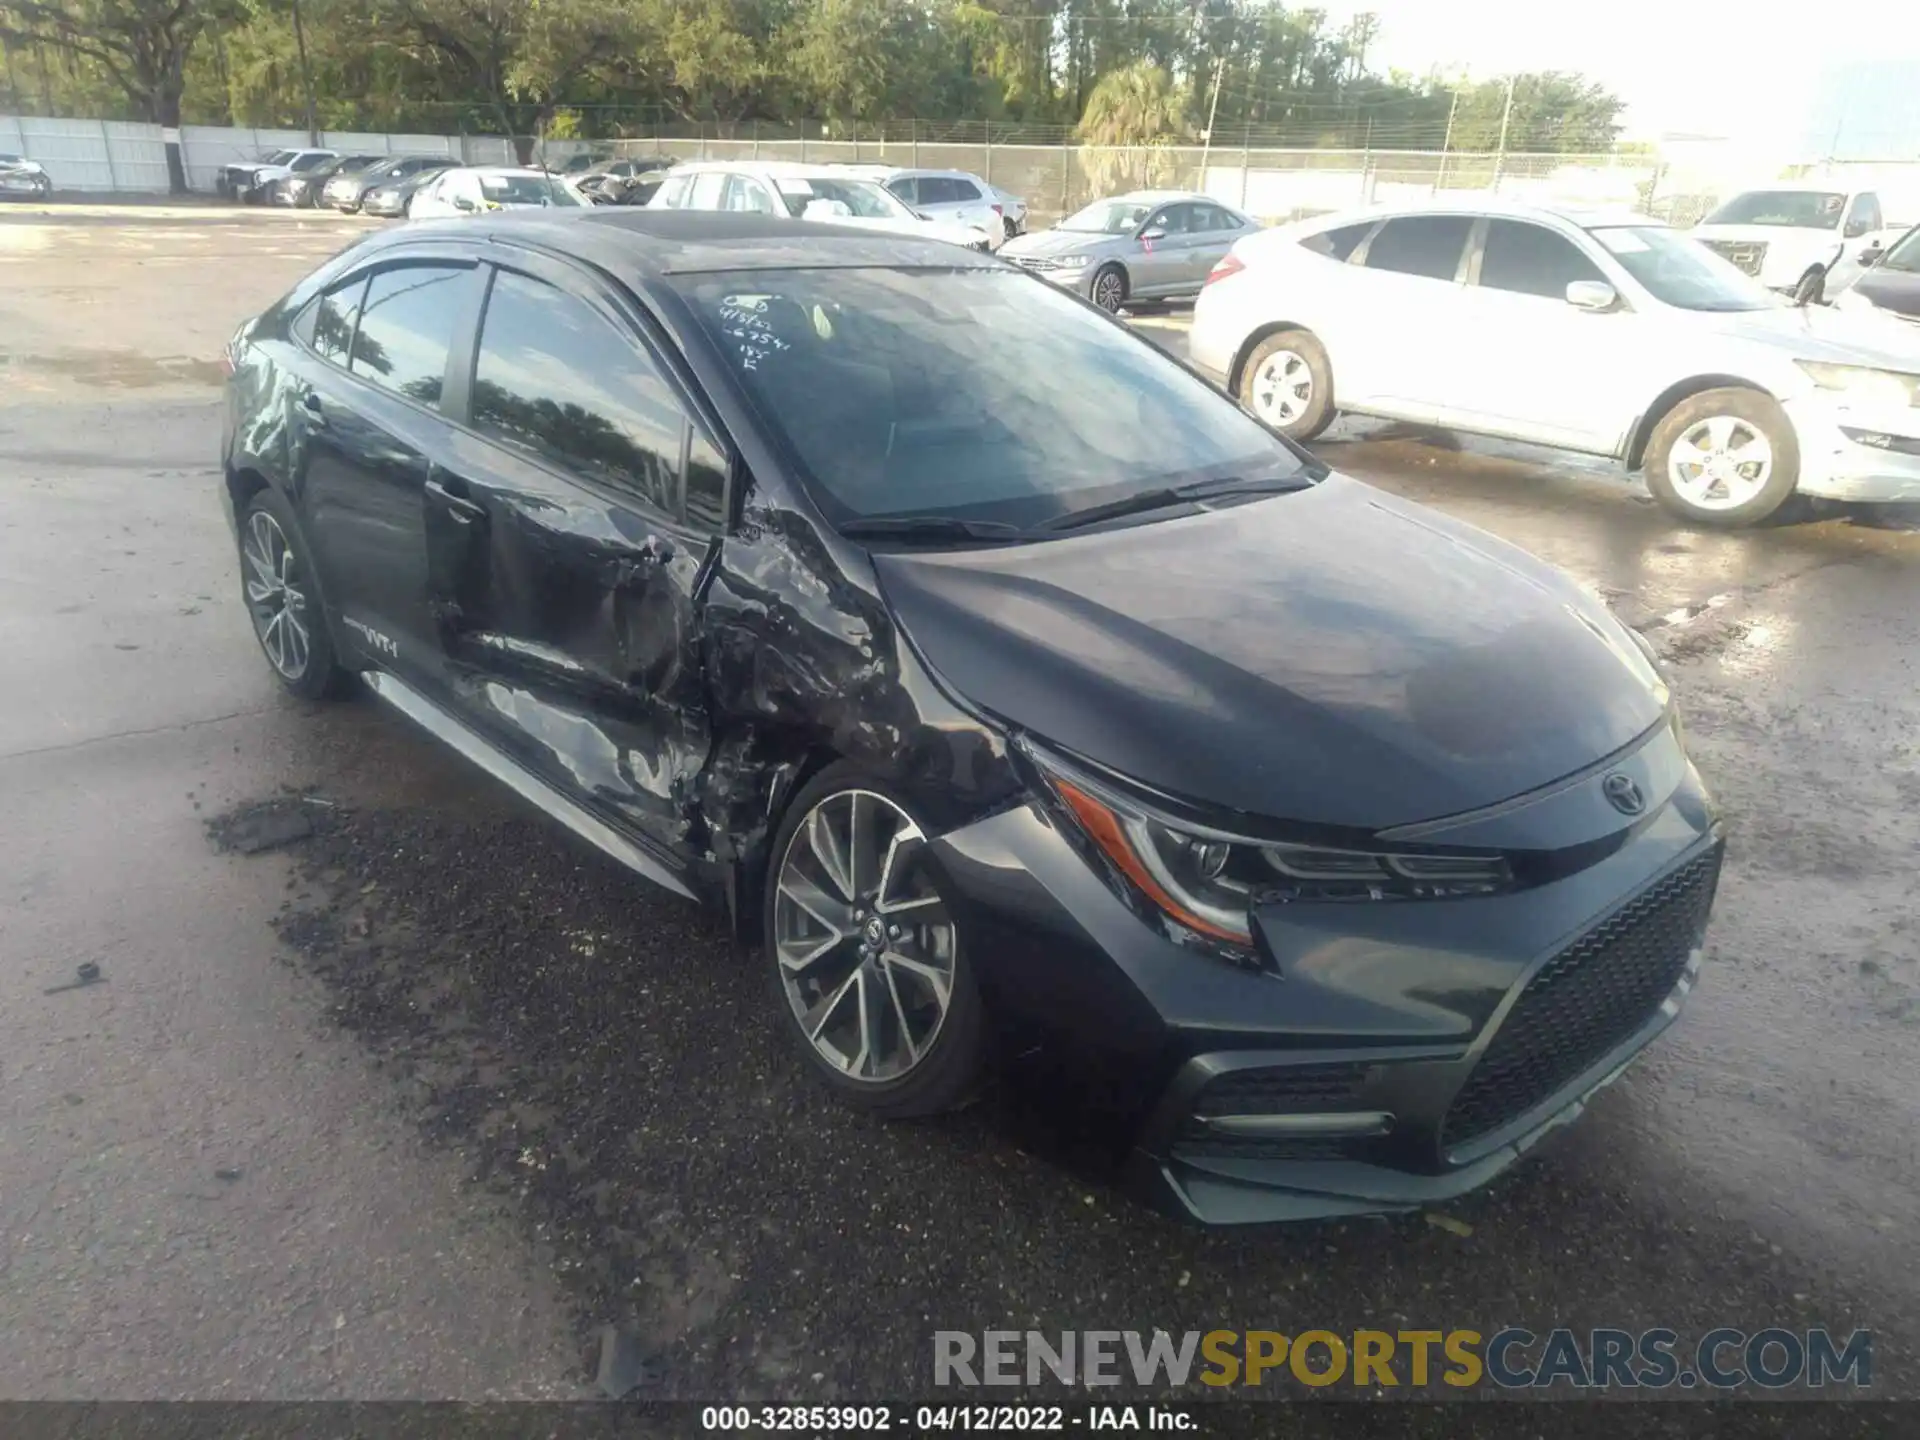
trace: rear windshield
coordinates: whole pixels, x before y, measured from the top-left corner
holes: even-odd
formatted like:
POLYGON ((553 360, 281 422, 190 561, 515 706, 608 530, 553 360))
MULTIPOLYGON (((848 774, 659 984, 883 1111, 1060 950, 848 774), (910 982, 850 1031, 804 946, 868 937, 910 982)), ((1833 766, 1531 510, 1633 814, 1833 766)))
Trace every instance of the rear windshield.
POLYGON ((688 275, 675 281, 776 439, 784 440, 832 521, 906 514, 1034 524, 1063 512, 1146 489, 1196 480, 1292 475, 1304 468, 1295 452, 1176 362, 1045 283, 1011 271, 852 268, 688 275))

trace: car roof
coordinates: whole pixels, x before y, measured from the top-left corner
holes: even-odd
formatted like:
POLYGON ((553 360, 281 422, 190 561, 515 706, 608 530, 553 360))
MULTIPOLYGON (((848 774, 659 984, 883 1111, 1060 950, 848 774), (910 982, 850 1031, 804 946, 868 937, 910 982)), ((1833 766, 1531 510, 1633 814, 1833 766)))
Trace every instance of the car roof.
POLYGON ((1871 191, 1874 187, 1855 185, 1843 179, 1826 180, 1806 179, 1771 182, 1743 187, 1733 194, 1792 192, 1819 193, 1854 193, 1858 191, 1871 191))
POLYGON ((1574 205, 1543 205, 1515 202, 1490 196, 1483 198, 1467 197, 1391 203, 1333 211, 1294 223, 1299 230, 1307 232, 1400 217, 1459 214, 1563 224, 1585 229, 1622 225, 1669 228, 1663 220, 1617 207, 1585 207, 1574 205))
POLYGON ((936 239, 739 212, 659 210, 622 207, 586 207, 561 211, 545 210, 412 223, 371 237, 353 252, 358 256, 440 239, 495 238, 582 260, 609 272, 647 279, 673 274, 762 269, 883 267, 887 268, 997 269, 1002 264, 993 257, 936 239))
POLYGON ((733 160, 709 160, 683 162, 673 167, 676 171, 686 173, 717 170, 747 173, 773 178, 785 176, 796 178, 846 176, 857 179, 872 179, 871 171, 879 167, 827 162, 774 161, 749 159, 733 160))

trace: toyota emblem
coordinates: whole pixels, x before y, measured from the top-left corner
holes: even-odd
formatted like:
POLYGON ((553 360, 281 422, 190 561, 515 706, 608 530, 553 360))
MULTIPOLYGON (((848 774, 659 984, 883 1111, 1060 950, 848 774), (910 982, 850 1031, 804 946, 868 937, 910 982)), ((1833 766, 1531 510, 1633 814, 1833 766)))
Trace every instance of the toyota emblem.
POLYGON ((1638 783, 1631 777, 1623 773, 1615 773, 1607 776, 1603 782, 1603 793, 1610 804, 1623 815, 1633 816, 1640 814, 1645 808, 1645 797, 1638 783))

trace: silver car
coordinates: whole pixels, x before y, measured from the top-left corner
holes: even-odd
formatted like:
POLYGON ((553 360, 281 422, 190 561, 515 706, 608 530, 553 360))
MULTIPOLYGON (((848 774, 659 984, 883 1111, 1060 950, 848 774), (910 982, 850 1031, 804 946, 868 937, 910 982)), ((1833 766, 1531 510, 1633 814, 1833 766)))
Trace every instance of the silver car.
POLYGON ((1098 201, 1049 229, 1009 240, 999 252, 1002 258, 1088 298, 1108 312, 1119 312, 1130 300, 1165 300, 1197 296, 1211 269, 1237 240, 1262 228, 1252 218, 1206 195, 1188 192, 1140 191, 1098 201))

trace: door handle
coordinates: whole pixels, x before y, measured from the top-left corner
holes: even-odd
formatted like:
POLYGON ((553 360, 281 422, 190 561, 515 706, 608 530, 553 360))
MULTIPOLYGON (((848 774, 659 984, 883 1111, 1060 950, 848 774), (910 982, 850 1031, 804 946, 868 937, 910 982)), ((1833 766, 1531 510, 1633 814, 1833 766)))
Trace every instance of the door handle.
POLYGON ((430 478, 424 487, 429 495, 439 502, 449 516, 464 524, 478 524, 486 518, 484 508, 466 496, 464 482, 456 480, 445 482, 438 478, 430 478))
POLYGON ((317 392, 307 391, 303 398, 303 407, 307 415, 309 423, 317 427, 324 427, 328 423, 324 406, 317 392))

